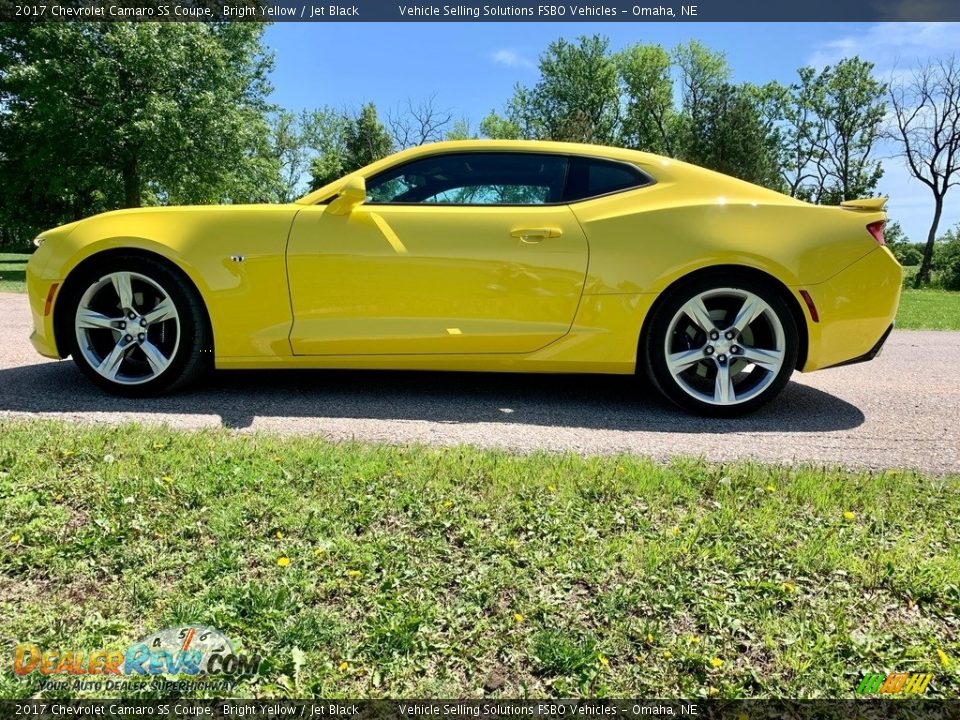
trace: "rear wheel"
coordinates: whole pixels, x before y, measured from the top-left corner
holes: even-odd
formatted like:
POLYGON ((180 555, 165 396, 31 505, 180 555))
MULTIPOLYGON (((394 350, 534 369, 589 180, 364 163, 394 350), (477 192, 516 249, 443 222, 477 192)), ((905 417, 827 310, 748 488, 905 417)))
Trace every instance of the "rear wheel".
POLYGON ((791 311, 774 287, 761 281, 727 274, 720 274, 684 284, 671 291, 655 311, 646 345, 647 368, 652 380, 667 397, 685 408, 710 416, 733 416, 750 412, 775 397, 787 383, 797 362, 798 344, 797 329, 791 311))
POLYGON ((90 269, 70 283, 66 301, 72 327, 70 332, 71 354, 78 367, 99 386, 116 394, 134 397, 154 395, 183 385, 195 379, 208 365, 209 332, 204 312, 194 288, 180 275, 168 267, 144 257, 112 257, 94 270, 90 269))

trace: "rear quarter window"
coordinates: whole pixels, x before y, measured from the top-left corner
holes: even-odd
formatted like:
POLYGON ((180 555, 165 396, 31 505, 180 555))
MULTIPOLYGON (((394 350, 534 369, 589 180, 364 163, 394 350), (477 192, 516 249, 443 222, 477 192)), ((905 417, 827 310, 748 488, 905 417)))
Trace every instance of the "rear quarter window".
POLYGON ((565 202, 574 202, 637 188, 652 184, 653 180, 633 164, 596 158, 572 157, 565 195, 565 202))

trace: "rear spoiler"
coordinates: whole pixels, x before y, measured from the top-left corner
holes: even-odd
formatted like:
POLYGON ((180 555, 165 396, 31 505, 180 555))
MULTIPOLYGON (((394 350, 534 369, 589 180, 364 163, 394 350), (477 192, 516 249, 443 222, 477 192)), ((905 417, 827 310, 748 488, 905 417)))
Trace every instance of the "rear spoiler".
POLYGON ((842 201, 840 206, 847 209, 869 211, 882 211, 888 200, 888 197, 871 198, 850 200, 842 201))

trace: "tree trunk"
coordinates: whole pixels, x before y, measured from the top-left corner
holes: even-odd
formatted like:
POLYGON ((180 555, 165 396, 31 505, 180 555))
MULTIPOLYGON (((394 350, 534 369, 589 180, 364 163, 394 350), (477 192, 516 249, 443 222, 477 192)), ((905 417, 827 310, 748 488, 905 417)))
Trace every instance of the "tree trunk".
POLYGON ((933 253, 939 224, 942 213, 943 205, 943 195, 935 195, 935 210, 924 251, 920 267, 914 281, 914 287, 919 288, 929 283, 931 271, 933 253))
POLYGON ((138 163, 136 156, 131 154, 125 158, 122 170, 122 174, 124 186, 125 200, 124 207, 133 208, 141 206, 141 184, 138 163))

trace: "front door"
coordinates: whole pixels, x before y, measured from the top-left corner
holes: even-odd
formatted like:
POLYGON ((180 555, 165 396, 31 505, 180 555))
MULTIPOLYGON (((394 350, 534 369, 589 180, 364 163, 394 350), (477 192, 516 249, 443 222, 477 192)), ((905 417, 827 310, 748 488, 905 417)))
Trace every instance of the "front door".
POLYGON ((582 294, 588 259, 587 241, 569 206, 560 203, 567 162, 565 157, 534 153, 469 153, 429 156, 386 171, 367 181, 368 200, 346 216, 327 213, 325 204, 305 208, 296 216, 288 246, 288 271, 294 316, 291 343, 295 355, 347 354, 530 353, 568 333, 582 294))

